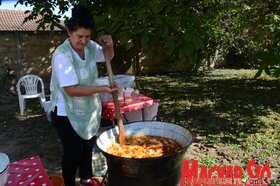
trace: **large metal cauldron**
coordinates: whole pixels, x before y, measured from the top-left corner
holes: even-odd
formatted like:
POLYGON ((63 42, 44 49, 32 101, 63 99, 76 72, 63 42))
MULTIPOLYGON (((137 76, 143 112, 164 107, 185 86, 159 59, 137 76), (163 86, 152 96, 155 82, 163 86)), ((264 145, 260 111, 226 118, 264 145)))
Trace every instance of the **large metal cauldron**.
POLYGON ((115 156, 106 152, 110 145, 117 142, 118 136, 118 128, 117 126, 102 133, 97 139, 97 145, 107 159, 108 171, 108 185, 111 186, 179 186, 181 175, 181 169, 185 153, 193 141, 193 137, 190 131, 178 125, 164 122, 154 121, 145 121, 141 122, 135 122, 124 125, 126 136, 150 135, 166 137, 178 141, 183 147, 183 149, 173 154, 155 158, 126 158, 115 156))

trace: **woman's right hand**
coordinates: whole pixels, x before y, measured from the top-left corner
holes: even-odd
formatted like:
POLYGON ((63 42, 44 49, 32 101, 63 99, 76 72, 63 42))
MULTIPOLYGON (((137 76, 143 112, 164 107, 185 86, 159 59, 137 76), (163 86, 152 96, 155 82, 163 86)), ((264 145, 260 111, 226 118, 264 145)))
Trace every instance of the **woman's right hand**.
POLYGON ((118 92, 118 88, 111 88, 108 86, 102 86, 104 91, 102 92, 110 93, 110 94, 114 92, 118 92))

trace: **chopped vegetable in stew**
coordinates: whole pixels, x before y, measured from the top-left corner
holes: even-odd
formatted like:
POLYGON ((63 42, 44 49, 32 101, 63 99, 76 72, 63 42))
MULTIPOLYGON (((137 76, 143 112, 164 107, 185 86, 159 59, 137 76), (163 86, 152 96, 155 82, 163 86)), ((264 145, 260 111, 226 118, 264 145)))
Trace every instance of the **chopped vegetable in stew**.
POLYGON ((146 135, 147 136, 137 136, 127 137, 126 142, 126 144, 122 145, 118 143, 113 144, 108 148, 107 153, 122 157, 131 158, 140 158, 159 157, 165 155, 174 153, 182 149, 182 146, 177 142, 175 140, 163 137, 146 135))

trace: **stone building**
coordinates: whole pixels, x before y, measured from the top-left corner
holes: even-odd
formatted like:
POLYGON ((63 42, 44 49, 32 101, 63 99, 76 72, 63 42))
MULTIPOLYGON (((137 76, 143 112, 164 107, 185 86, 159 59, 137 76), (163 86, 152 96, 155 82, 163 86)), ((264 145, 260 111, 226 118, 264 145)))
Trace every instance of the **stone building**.
POLYGON ((55 49, 60 43, 64 41, 67 36, 67 32, 61 28, 56 27, 53 31, 47 28, 46 30, 37 30, 37 25, 36 20, 28 21, 24 24, 23 22, 26 15, 23 10, 0 10, 0 63, 2 67, 3 62, 8 60, 9 66, 12 70, 12 73, 19 77, 20 77, 26 74, 35 74, 40 76, 47 85, 50 79, 51 69, 51 58, 53 53, 55 49))
MULTIPOLYGON (((46 30, 37 30, 38 24, 35 19, 22 23, 27 15, 21 10, 0 10, 0 61, 1 67, 5 60, 9 60, 9 65, 13 72, 18 78, 26 74, 34 74, 38 75, 43 79, 44 83, 48 85, 49 83, 51 72, 51 57, 56 47, 60 44, 68 37, 65 29, 56 27, 53 31, 47 28, 46 30)), ((112 64, 116 74, 132 74, 136 75, 148 73, 174 72, 183 71, 188 68, 188 63, 174 63, 172 60, 170 63, 166 63, 164 52, 158 48, 148 53, 140 53, 139 55, 137 67, 131 63, 125 68, 119 68, 126 65, 125 56, 128 53, 121 53, 115 48, 115 53, 114 62, 112 64)), ((106 75, 105 65, 100 67, 100 75, 106 75)))

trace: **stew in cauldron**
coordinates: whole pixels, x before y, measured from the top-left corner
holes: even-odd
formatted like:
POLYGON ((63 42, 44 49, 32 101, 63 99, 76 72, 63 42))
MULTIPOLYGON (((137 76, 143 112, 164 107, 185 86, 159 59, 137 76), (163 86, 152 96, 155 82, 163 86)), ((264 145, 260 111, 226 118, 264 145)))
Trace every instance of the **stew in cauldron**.
POLYGON ((174 153, 182 149, 183 147, 177 142, 175 140, 164 137, 147 135, 143 136, 137 136, 127 137, 126 142, 126 144, 122 145, 118 143, 113 144, 108 148, 107 152, 114 155, 127 158, 143 158, 158 157, 174 153))

